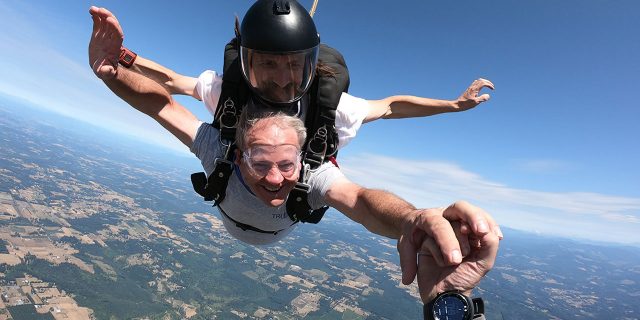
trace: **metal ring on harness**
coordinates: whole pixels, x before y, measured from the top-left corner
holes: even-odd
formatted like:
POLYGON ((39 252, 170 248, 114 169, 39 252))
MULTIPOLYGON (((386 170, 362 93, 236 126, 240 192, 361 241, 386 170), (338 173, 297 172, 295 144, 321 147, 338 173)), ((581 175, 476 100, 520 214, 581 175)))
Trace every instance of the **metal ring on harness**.
POLYGON ((310 152, 317 154, 322 155, 326 152, 327 130, 325 126, 321 126, 323 127, 318 128, 311 141, 309 141, 308 148, 310 152))
POLYGON ((220 124, 221 128, 235 128, 237 122, 237 118, 235 104, 231 98, 227 98, 227 99, 224 103, 222 113, 220 116, 220 124))

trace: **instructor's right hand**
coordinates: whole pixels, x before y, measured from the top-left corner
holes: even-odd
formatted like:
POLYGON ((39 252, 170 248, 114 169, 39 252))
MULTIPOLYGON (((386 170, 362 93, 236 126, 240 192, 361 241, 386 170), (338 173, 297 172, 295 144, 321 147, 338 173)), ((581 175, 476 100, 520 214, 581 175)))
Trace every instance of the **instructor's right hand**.
POLYGON ((88 49, 89 57, 89 64, 97 77, 103 80, 107 80, 115 77, 117 73, 118 61, 121 47, 123 42, 124 36, 123 32, 118 21, 112 13, 106 9, 92 6, 89 11, 93 20, 93 29, 88 49))

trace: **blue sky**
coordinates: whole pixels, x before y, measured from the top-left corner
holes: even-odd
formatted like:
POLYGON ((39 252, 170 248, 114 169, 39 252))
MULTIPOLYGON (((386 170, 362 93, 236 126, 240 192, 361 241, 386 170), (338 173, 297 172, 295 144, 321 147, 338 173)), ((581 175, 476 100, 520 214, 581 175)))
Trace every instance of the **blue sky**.
MULTIPOLYGON (((350 94, 373 100, 395 94, 409 94, 453 100, 477 77, 489 78, 497 86, 490 101, 471 111, 419 119, 378 121, 364 126, 356 139, 340 153, 344 173, 362 185, 390 189, 421 207, 441 206, 463 198, 486 209, 503 225, 529 231, 597 241, 640 244, 640 143, 640 103, 637 98, 640 69, 640 2, 630 0, 614 1, 575 0, 561 1, 374 1, 320 1, 315 18, 322 41, 342 50, 351 72, 350 94)), ((114 12, 124 27, 126 47, 182 73, 195 76, 206 69, 221 70, 223 45, 231 38, 234 13, 241 17, 253 1, 190 1, 178 6, 168 1, 95 1, 32 2, 12 0, 0 2, 0 94, 21 98, 42 107, 184 153, 188 150, 159 126, 120 101, 92 74, 87 61, 87 46, 91 29, 89 5, 104 6, 114 12)), ((185 98, 179 100, 205 121, 210 117, 200 102, 185 98)), ((312 0, 301 2, 310 8, 312 0)))

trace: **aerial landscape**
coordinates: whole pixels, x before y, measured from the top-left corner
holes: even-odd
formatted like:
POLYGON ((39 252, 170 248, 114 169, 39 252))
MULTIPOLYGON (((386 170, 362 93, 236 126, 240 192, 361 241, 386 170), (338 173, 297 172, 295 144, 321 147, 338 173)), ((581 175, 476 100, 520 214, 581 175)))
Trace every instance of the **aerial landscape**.
MULTIPOLYGON (((190 187, 189 174, 200 169, 194 160, 150 147, 139 147, 125 137, 96 134, 100 129, 32 107, 23 101, 0 98, 0 256, 0 319, 213 319, 417 319, 422 313, 416 285, 400 285, 400 269, 394 240, 373 235, 332 210, 319 225, 301 225, 284 241, 272 246, 248 246, 230 237, 224 230, 216 211, 197 197, 190 187)), ((487 319, 639 319, 640 313, 640 249, 636 247, 598 243, 581 243, 571 240, 542 236, 506 228, 496 266, 473 293, 486 299, 487 319)))
MULTIPOLYGON (((396 240, 378 236, 331 208, 319 224, 301 223, 276 244, 253 246, 237 240, 226 231, 219 211, 194 192, 189 176, 204 169, 183 143, 185 136, 168 134, 175 123, 160 125, 157 120, 168 113, 141 112, 112 92, 108 65, 116 65, 116 50, 121 51, 119 71, 129 66, 162 84, 173 97, 199 120, 209 123, 219 98, 215 90, 228 70, 226 43, 242 32, 240 53, 270 53, 272 42, 295 43, 262 22, 254 30, 277 36, 263 51, 242 44, 252 32, 235 29, 256 1, 191 1, 186 5, 172 1, 0 1, 0 245, 0 320, 53 319, 163 320, 256 319, 390 320, 421 319, 423 306, 417 284, 403 285, 396 240), (162 69, 159 76, 138 70, 146 61, 162 69), (105 33, 93 23, 116 23, 123 29, 105 33), (98 44, 109 44, 109 56, 99 64, 98 44)), ((356 184, 397 194, 418 208, 443 207, 463 199, 491 215, 504 232, 495 265, 472 292, 484 300, 486 320, 591 319, 640 320, 640 150, 638 146, 640 110, 635 101, 640 70, 639 1, 570 0, 566 1, 298 1, 312 17, 316 29, 308 37, 337 49, 348 66, 348 99, 344 100, 362 120, 350 121, 348 138, 339 140, 339 170, 356 184), (481 99, 470 104, 469 95, 481 99)), ((302 47, 277 53, 314 62, 314 50, 302 47)), ((304 103, 324 95, 311 88, 296 109, 305 118, 304 103)), ((316 81, 316 72, 304 72, 304 79, 316 81)), ((265 80, 284 73, 265 73, 265 80)))

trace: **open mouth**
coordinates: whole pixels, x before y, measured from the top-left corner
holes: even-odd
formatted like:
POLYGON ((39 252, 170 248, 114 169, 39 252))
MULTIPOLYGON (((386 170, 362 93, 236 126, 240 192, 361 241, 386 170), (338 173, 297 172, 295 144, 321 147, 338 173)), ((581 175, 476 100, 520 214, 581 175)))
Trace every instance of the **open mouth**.
POLYGON ((276 193, 282 189, 282 187, 274 187, 264 186, 265 185, 261 186, 266 190, 273 193, 276 193))

